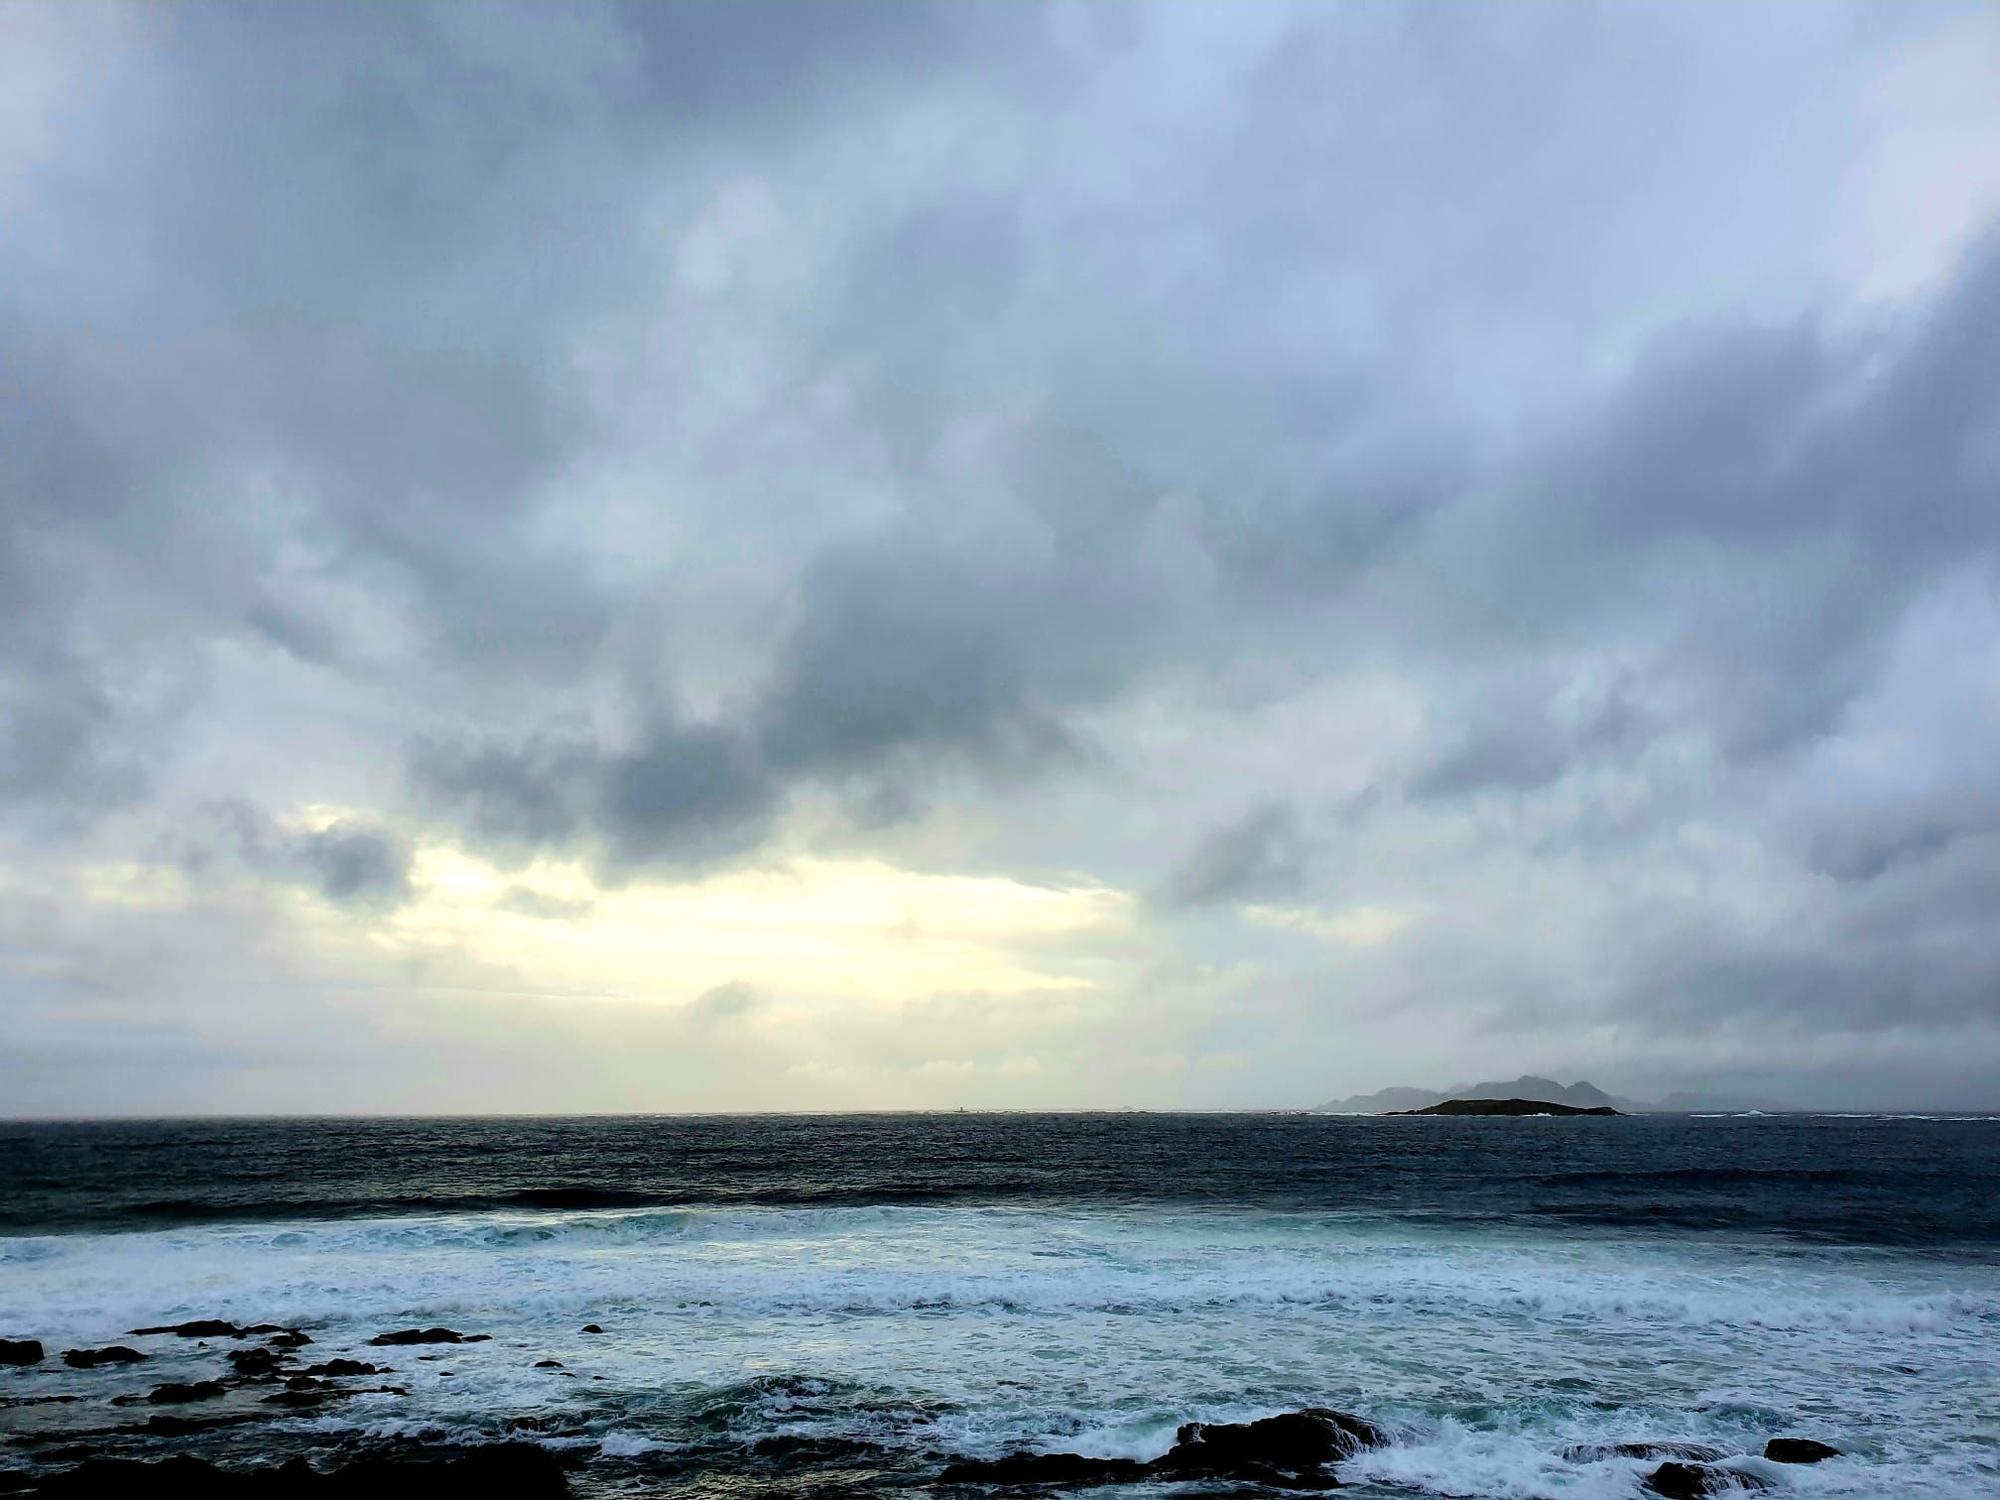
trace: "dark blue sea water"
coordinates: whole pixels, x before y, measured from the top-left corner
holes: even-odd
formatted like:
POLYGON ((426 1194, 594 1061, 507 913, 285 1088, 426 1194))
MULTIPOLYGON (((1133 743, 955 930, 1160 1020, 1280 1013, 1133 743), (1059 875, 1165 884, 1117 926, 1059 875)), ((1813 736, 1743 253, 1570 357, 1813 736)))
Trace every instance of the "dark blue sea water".
POLYGON ((498 1438, 527 1417, 535 1439, 576 1460, 581 1490, 694 1494, 750 1483, 815 1492, 914 1493, 950 1458, 1028 1448, 1153 1457, 1181 1422, 1332 1404, 1389 1424, 1398 1441, 1343 1470, 1360 1494, 1635 1497, 1645 1464, 1562 1458, 1571 1443, 1676 1438, 1754 1454, 1773 1433, 1822 1436, 1849 1455, 1810 1471, 1742 1462, 1797 1495, 1992 1497, 2000 1487, 2000 1121, 1957 1118, 1388 1119, 1294 1115, 1121 1115, 196 1121, 0 1125, 0 1337, 39 1337, 54 1350, 123 1340, 153 1356, 130 1371, 0 1370, 0 1465, 31 1470, 85 1446, 146 1453, 185 1449, 234 1461, 422 1440, 498 1438), (305 1327, 317 1358, 365 1355, 369 1335, 414 1323, 492 1334, 477 1346, 393 1352, 397 1388, 178 1438, 147 1435, 112 1396, 219 1373, 224 1348, 125 1330, 209 1315, 305 1327))

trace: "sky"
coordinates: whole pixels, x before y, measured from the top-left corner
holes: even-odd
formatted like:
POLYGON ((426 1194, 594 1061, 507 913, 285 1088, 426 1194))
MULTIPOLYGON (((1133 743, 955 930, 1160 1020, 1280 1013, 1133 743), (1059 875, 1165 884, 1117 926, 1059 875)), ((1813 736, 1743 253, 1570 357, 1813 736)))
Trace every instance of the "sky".
POLYGON ((0 1114, 1293 1106, 1365 1089, 1547 1073, 1639 1095, 1713 1086, 1828 1107, 2000 1104, 2000 8, 1988 5, 862 4, 107 5, 0 0, 0 1114))

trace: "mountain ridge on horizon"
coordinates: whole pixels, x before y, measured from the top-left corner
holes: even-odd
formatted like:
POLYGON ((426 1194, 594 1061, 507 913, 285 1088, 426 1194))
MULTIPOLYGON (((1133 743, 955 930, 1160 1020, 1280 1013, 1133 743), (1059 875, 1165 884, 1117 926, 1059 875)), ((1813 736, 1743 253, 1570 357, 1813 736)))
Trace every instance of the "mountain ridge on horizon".
POLYGON ((1548 1077, 1525 1074, 1511 1081, 1488 1081, 1441 1090, 1398 1085, 1313 1106, 1318 1112, 1375 1113, 1429 1108, 1452 1099, 1495 1099, 1524 1098, 1582 1108, 1610 1107, 1626 1113, 1679 1112, 1714 1109, 1735 1110, 1751 1109, 1786 1110, 1793 1106, 1774 1102, 1740 1099, 1733 1096, 1681 1091, 1654 1103, 1615 1096, 1582 1079, 1568 1086, 1548 1077))

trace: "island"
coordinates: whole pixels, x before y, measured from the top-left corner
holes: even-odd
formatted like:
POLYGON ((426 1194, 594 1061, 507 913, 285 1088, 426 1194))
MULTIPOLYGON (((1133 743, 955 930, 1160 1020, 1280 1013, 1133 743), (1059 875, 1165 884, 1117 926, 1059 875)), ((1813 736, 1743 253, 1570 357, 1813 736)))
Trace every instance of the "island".
POLYGON ((1547 1101, 1516 1098, 1501 1099, 1455 1098, 1425 1108, 1387 1112, 1394 1116, 1619 1116, 1621 1112, 1608 1106, 1583 1107, 1547 1101))

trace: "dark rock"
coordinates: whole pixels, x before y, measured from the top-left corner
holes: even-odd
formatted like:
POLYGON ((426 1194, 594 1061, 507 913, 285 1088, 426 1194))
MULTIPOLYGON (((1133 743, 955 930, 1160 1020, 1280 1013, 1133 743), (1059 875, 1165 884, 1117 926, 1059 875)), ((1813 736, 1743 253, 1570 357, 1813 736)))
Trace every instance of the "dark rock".
POLYGON ((143 1430, 152 1436, 169 1437, 182 1437, 226 1427, 239 1425, 260 1419, 256 1414, 241 1414, 200 1417, 188 1417, 166 1414, 157 1414, 148 1418, 143 1430))
POLYGON ((437 1344, 457 1344, 488 1341, 490 1335, 463 1335, 447 1328, 435 1327, 427 1329, 407 1329, 378 1335, 368 1342, 374 1346, 391 1346, 437 1344))
POLYGON ((1608 1106, 1582 1107, 1547 1101, 1511 1098, 1507 1099, 1453 1099, 1421 1109, 1387 1112, 1393 1115, 1405 1116, 1428 1115, 1451 1116, 1617 1116, 1621 1112, 1608 1106))
POLYGON ((434 1456, 361 1459, 324 1475, 296 1457, 281 1466, 232 1471, 186 1455, 149 1463, 122 1459, 88 1458, 76 1467, 43 1480, 35 1493, 56 1500, 93 1500, 106 1495, 199 1496, 206 1500, 289 1500, 300 1495, 328 1500, 433 1500, 440 1495, 473 1494, 535 1500, 558 1500, 570 1493, 562 1469, 554 1457, 533 1445, 511 1443, 450 1451, 434 1456))
POLYGON ((246 1378, 259 1378, 276 1374, 289 1355, 260 1346, 247 1349, 231 1351, 227 1357, 238 1376, 246 1378))
POLYGON ((337 1394, 345 1394, 322 1389, 301 1390, 287 1389, 261 1398, 263 1404, 288 1408, 309 1409, 323 1405, 337 1394))
POLYGON ((938 1484, 1043 1485, 1081 1485, 1131 1483, 1147 1478, 1148 1466, 1129 1459, 1100 1459, 1071 1454, 1039 1454, 1022 1452, 991 1460, 971 1460, 950 1465, 938 1476, 938 1484))
POLYGON ((1763 1456, 1770 1461, 1792 1464, 1813 1464, 1832 1458, 1841 1456, 1841 1450, 1816 1440, 1797 1438, 1774 1438, 1767 1443, 1763 1456))
POLYGON ((226 1387, 218 1379, 187 1383, 168 1383, 155 1387, 145 1398, 149 1405, 171 1405, 186 1404, 220 1398, 226 1394, 226 1387))
POLYGON ((44 1346, 37 1340, 10 1340, 0 1339, 0 1365, 17 1366, 29 1366, 40 1362, 45 1356, 44 1346))
POLYGON ((1312 1469, 1387 1442, 1387 1433, 1367 1420, 1329 1409, 1311 1408, 1245 1423, 1223 1424, 1187 1423, 1179 1429, 1174 1447, 1153 1466, 1164 1472, 1235 1475, 1249 1466, 1262 1466, 1292 1473, 1312 1469))
POLYGON ((202 1319, 171 1325, 159 1325, 133 1329, 129 1332, 135 1336, 142 1336, 170 1334, 184 1338, 203 1338, 218 1337, 241 1338, 248 1331, 226 1320, 202 1319))
POLYGON ((1613 1458, 1648 1460, 1669 1459, 1696 1462, 1711 1462, 1728 1456, 1726 1450, 1708 1445, 1681 1441, 1644 1441, 1612 1444, 1580 1444, 1565 1448, 1561 1457, 1572 1463, 1591 1463, 1613 1458))
POLYGON ((1176 1444, 1162 1457, 1146 1465, 1125 1459, 1096 1459, 1074 1454, 1017 1453, 1000 1459, 959 1462, 946 1468, 936 1481, 941 1484, 1048 1485, 1121 1484, 1150 1479, 1217 1479, 1279 1488, 1329 1490, 1340 1486, 1327 1465, 1388 1441, 1386 1432, 1367 1420, 1330 1409, 1312 1408, 1245 1423, 1225 1424, 1186 1423, 1178 1430, 1176 1444))
POLYGON ((590 1323, 583 1326, 580 1333, 594 1335, 603 1334, 604 1330, 601 1326, 594 1323, 590 1323))
POLYGON ((533 1367, 539 1369, 560 1369, 564 1368, 561 1362, 553 1359, 545 1359, 534 1363, 533 1367))
POLYGON ((281 1329, 266 1341, 269 1347, 280 1349, 295 1349, 313 1344, 313 1340, 301 1331, 293 1329, 281 1329))
POLYGON ((1646 1488, 1668 1500, 1698 1500, 1702 1497, 1727 1494, 1733 1491, 1761 1491, 1769 1488, 1769 1482, 1757 1475, 1704 1463, 1687 1463, 1670 1461, 1659 1466, 1644 1482, 1646 1488))
POLYGON ((371 1363, 343 1358, 337 1358, 306 1367, 304 1374, 310 1376, 332 1376, 339 1377, 391 1373, 390 1367, 377 1366, 371 1363))
POLYGON ((78 1369, 92 1369, 108 1364, 129 1364, 144 1361, 148 1356, 126 1346, 111 1346, 101 1349, 75 1349, 66 1351, 63 1357, 65 1365, 78 1369))

